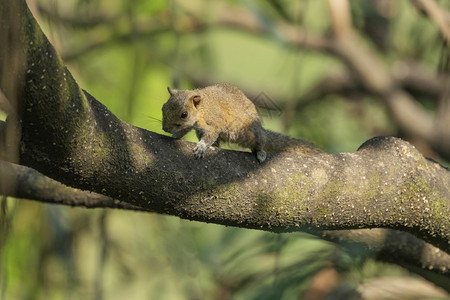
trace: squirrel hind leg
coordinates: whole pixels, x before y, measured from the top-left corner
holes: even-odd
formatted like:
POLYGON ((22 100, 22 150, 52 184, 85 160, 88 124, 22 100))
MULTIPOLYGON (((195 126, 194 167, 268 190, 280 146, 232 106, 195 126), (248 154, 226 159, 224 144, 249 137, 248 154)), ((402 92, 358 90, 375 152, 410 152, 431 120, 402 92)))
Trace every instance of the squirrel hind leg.
POLYGON ((256 140, 256 146, 255 144, 253 148, 252 146, 252 152, 256 157, 260 164, 266 160, 267 156, 266 152, 264 151, 265 139, 263 138, 259 140, 256 140))
POLYGON ((262 126, 251 132, 252 136, 250 136, 249 140, 252 141, 251 149, 253 154, 255 154, 255 155, 257 159, 260 163, 264 162, 266 160, 267 156, 266 152, 264 151, 264 147, 266 143, 266 138, 267 138, 264 131, 263 132, 262 126))
POLYGON ((266 143, 267 137, 262 126, 259 126, 258 131, 257 129, 254 133, 255 139, 255 143, 254 147, 252 151, 256 156, 257 160, 261 163, 265 161, 267 157, 267 155, 264 149, 266 143))
POLYGON ((259 150, 258 152, 257 150, 255 154, 257 159, 258 160, 260 164, 261 163, 265 161, 267 156, 266 152, 262 150, 259 150))

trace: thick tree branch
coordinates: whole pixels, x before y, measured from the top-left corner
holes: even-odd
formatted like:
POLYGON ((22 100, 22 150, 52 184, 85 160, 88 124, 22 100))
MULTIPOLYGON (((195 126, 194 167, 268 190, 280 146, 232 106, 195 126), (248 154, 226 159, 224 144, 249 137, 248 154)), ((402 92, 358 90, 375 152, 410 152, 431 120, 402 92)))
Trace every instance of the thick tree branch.
POLYGON ((113 208, 131 210, 142 210, 142 208, 137 207, 125 202, 122 202, 100 194, 81 190, 67 186, 41 174, 35 170, 22 166, 2 161, 0 161, 0 173, 2 176, 0 183, 0 194, 6 196, 31 200, 53 204, 59 204, 77 207, 94 208, 113 208))
MULTIPOLYGON (((398 264, 427 278, 431 278, 442 287, 450 287, 449 271, 450 261, 450 255, 417 238, 410 234, 388 229, 374 229, 368 230, 325 231, 320 235, 327 240, 342 244, 359 244, 364 249, 363 253, 370 256, 376 255, 377 260, 398 264)), ((112 208, 141 211, 146 211, 146 209, 136 206, 98 194, 69 187, 49 178, 30 168, 0 161, 0 173, 2 177, 0 184, 0 194, 15 197, 49 203, 90 208, 112 208)))

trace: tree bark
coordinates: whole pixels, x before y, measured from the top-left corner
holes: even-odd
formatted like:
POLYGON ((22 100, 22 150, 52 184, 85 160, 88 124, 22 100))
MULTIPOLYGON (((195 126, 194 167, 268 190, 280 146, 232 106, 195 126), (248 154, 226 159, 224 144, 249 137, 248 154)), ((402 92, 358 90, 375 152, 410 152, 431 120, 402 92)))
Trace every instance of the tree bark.
MULTIPOLYGON (((389 229, 360 229, 356 230, 345 230, 323 231, 320 236, 325 239, 339 244, 344 247, 350 245, 353 250, 356 244, 366 256, 374 257, 380 261, 398 264, 413 272, 417 273, 450 291, 450 280, 449 276, 450 255, 408 233, 389 229)), ((111 198, 100 194, 69 187, 43 175, 35 170, 19 165, 0 161, 0 173, 3 179, 0 183, 1 189, 3 195, 49 203, 90 208, 110 208, 139 211, 146 211, 144 208, 111 198)))

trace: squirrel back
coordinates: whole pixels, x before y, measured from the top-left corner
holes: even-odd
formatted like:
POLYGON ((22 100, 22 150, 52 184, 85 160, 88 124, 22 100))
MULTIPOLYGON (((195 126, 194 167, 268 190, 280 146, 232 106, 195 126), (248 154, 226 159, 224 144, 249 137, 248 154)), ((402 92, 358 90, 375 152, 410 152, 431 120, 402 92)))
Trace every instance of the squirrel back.
POLYGON ((195 130, 199 141, 194 149, 195 156, 199 158, 203 157, 206 150, 213 144, 218 146, 221 141, 236 143, 243 147, 250 148, 260 162, 264 161, 266 157, 266 151, 272 153, 286 151, 304 155, 320 153, 321 150, 309 143, 267 130, 263 128, 255 106, 240 89, 228 84, 216 84, 202 89, 188 90, 177 90, 169 88, 170 98, 163 106, 163 130, 172 134, 173 138, 180 138, 193 129, 195 130))

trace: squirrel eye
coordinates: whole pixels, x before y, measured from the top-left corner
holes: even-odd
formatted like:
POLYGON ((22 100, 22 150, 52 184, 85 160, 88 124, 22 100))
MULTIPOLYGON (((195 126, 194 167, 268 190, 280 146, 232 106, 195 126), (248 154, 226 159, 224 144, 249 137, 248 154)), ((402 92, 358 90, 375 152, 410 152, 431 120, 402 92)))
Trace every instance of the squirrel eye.
POLYGON ((185 111, 181 114, 181 118, 183 119, 187 117, 188 115, 189 114, 185 111))

